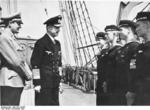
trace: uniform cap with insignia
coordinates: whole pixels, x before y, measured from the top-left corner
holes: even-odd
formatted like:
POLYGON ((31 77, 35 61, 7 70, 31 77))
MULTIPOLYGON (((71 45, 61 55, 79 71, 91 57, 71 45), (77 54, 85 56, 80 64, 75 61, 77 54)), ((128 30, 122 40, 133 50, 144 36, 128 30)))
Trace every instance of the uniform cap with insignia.
POLYGON ((136 21, 142 21, 146 20, 150 21, 150 12, 139 12, 136 17, 136 21))
POLYGON ((0 18, 2 19, 0 20, 2 20, 6 23, 11 22, 17 22, 21 24, 23 24, 22 20, 21 19, 21 13, 16 13, 9 16, 0 18))
POLYGON ((136 29, 136 23, 130 20, 121 20, 119 23, 119 28, 124 27, 131 27, 132 29, 136 29))
POLYGON ((106 26, 104 30, 106 31, 104 32, 111 31, 120 31, 119 27, 118 27, 115 25, 110 25, 106 26))
POLYGON ((49 25, 51 25, 57 27, 61 27, 62 26, 61 23, 62 16, 60 15, 50 18, 43 23, 48 26, 49 25))
POLYGON ((105 35, 107 34, 103 32, 99 32, 96 34, 96 38, 97 40, 100 39, 106 39, 105 35))

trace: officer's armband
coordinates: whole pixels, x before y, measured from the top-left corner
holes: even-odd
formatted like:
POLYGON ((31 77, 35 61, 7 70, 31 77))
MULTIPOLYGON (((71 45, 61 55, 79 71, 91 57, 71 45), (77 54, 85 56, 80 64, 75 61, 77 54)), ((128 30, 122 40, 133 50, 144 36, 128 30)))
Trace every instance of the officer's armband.
POLYGON ((40 79, 40 71, 37 67, 36 69, 32 69, 33 75, 33 79, 40 79))

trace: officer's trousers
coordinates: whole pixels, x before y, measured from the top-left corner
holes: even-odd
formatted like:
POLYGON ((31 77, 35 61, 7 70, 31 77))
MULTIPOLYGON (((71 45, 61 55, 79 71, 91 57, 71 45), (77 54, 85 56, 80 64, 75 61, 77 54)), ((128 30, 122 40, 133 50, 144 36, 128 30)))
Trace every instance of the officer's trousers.
POLYGON ((118 90, 114 91, 110 93, 109 94, 108 98, 109 96, 108 100, 110 101, 108 101, 110 106, 111 105, 127 105, 126 98, 125 99, 125 94, 126 92, 121 90, 118 90))
POLYGON ((108 105, 108 97, 107 93, 98 93, 97 91, 96 98, 96 104, 97 106, 102 105, 108 105))
POLYGON ((17 87, 19 88, 14 87, 4 86, 0 86, 1 90, 0 92, 1 96, 1 105, 19 105, 20 101, 21 94, 23 90, 23 87, 17 87))
POLYGON ((35 105, 40 105, 40 100, 41 102, 40 97, 40 93, 36 91, 35 92, 35 105))
POLYGON ((40 100, 39 105, 48 105, 46 106, 51 105, 58 106, 59 104, 59 88, 58 87, 56 88, 41 88, 40 95, 40 99, 39 97, 40 100))

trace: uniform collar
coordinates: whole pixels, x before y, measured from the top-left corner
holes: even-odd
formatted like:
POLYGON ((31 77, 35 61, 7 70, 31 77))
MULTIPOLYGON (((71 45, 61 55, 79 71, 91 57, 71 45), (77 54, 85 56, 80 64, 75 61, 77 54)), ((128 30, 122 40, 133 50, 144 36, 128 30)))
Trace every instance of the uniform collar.
POLYGON ((11 28, 7 28, 3 31, 11 35, 11 37, 14 37, 14 35, 10 29, 11 28))
POLYGON ((48 32, 47 34, 54 44, 55 44, 55 38, 53 38, 48 32))

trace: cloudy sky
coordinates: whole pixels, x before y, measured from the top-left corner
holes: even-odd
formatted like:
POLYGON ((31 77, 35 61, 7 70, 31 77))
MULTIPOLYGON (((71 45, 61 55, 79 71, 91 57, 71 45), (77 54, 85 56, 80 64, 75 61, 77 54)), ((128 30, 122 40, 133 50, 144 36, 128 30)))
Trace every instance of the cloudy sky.
MULTIPOLYGON (((21 30, 19 35, 22 37, 30 36, 33 38, 37 39, 41 37, 45 32, 45 27, 43 24, 44 21, 49 17, 57 15, 60 13, 59 2, 56 0, 11 0, 12 1, 17 1, 17 5, 18 11, 20 11, 22 13, 22 17, 24 24, 22 27, 23 27, 21 30), (48 17, 46 14, 44 9, 46 8, 47 9, 48 17)), ((94 24, 95 30, 96 31, 102 31, 106 25, 111 24, 115 24, 118 11, 119 1, 109 0, 110 1, 103 0, 97 1, 99 0, 85 0, 89 13, 93 26, 94 24)), ((6 4, 6 0, 1 0, 0 1, 4 1, 3 2, 5 8, 4 11, 5 11, 7 6, 6 4)), ((3 15, 7 15, 9 13, 3 13, 3 15)), ((9 0, 7 0, 8 2, 9 0)))

